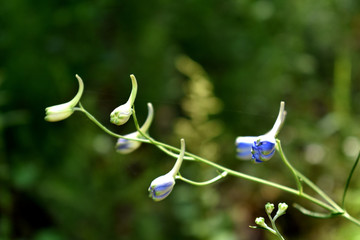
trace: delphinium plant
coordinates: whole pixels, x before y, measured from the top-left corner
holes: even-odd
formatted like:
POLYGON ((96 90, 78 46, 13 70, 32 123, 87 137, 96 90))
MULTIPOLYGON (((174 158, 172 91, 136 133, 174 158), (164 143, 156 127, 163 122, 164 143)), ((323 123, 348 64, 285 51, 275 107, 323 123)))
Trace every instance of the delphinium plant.
MULTIPOLYGON (((254 163, 260 164, 270 160, 277 152, 286 168, 293 177, 297 187, 293 188, 283 184, 281 184, 234 170, 220 164, 211 161, 205 158, 186 151, 184 138, 180 140, 180 148, 167 144, 152 138, 148 132, 153 120, 154 112, 152 104, 148 102, 148 115, 145 121, 141 126, 138 122, 134 105, 138 89, 137 81, 134 75, 130 75, 132 86, 132 90, 127 102, 114 109, 110 115, 110 122, 119 126, 125 124, 132 117, 136 128, 134 132, 126 135, 120 135, 108 129, 91 114, 85 108, 80 102, 84 88, 84 84, 81 78, 76 75, 79 85, 78 91, 74 98, 69 102, 49 107, 45 109, 46 115, 44 120, 54 122, 64 120, 71 116, 75 112, 81 112, 106 133, 117 139, 116 147, 116 151, 125 154, 132 152, 139 148, 142 143, 150 144, 158 148, 171 157, 176 159, 174 166, 169 172, 156 178, 152 181, 148 190, 151 198, 156 201, 160 201, 164 199, 171 193, 174 188, 176 179, 197 186, 203 186, 212 184, 228 176, 241 178, 261 184, 267 185, 279 189, 296 196, 300 199, 304 199, 323 208, 324 212, 317 212, 306 209, 298 204, 294 203, 293 206, 305 215, 318 218, 324 218, 341 217, 359 226, 360 226, 360 221, 347 212, 345 208, 345 203, 346 195, 354 170, 359 162, 360 154, 357 158, 348 176, 343 192, 341 204, 336 202, 314 183, 291 165, 286 157, 281 145, 281 141, 277 137, 285 121, 286 114, 285 107, 285 103, 281 101, 279 112, 273 127, 265 134, 258 136, 238 136, 235 141, 235 146, 238 158, 243 159, 250 160, 254 163), (179 173, 184 161, 196 161, 210 166, 218 170, 219 174, 211 179, 202 182, 194 181, 184 177, 179 173), (307 186, 320 196, 320 199, 304 191, 303 186, 307 186)), ((264 218, 256 218, 257 228, 263 228, 278 236, 280 239, 284 239, 276 227, 275 222, 277 218, 285 213, 287 206, 285 203, 280 203, 276 214, 272 219, 271 214, 274 208, 273 204, 268 203, 265 207, 268 216, 271 223, 272 227, 268 227, 265 223, 264 218)))

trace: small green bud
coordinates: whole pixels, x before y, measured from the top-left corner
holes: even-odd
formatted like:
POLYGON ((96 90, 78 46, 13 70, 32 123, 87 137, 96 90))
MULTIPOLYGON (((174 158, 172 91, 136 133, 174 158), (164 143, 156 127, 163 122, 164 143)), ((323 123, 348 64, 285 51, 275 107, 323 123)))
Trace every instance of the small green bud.
POLYGON ((273 212, 274 208, 274 204, 270 203, 268 203, 265 205, 265 209, 268 215, 269 213, 269 215, 273 212))
POLYGON ((285 214, 286 211, 288 207, 289 206, 285 203, 280 203, 278 204, 278 208, 275 218, 276 218, 284 214, 285 214))
POLYGON ((132 83, 132 90, 129 98, 127 102, 126 103, 121 105, 113 110, 110 115, 110 122, 116 125, 122 125, 126 123, 129 119, 133 112, 132 108, 136 97, 137 91, 137 83, 136 79, 134 75, 130 75, 130 76, 132 83))
POLYGON ((255 223, 261 227, 266 228, 268 228, 267 224, 265 223, 265 219, 262 217, 258 217, 255 219, 255 223))

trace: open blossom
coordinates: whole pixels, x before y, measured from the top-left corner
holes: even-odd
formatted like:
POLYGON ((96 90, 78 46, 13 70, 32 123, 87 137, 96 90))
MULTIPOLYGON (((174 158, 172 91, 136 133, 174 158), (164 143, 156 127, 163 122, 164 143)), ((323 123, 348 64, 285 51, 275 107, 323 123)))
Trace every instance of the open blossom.
POLYGON ((132 81, 132 90, 130 96, 128 100, 125 104, 121 105, 113 110, 110 115, 110 122, 116 125, 122 125, 126 123, 129 119, 132 114, 132 107, 134 103, 136 97, 137 91, 137 82, 135 76, 131 73, 130 77, 132 81))
POLYGON ((67 118, 73 114, 74 110, 74 108, 78 103, 81 97, 83 92, 84 86, 82 79, 77 75, 76 76, 79 84, 79 88, 77 93, 73 99, 66 103, 61 104, 49 107, 48 106, 45 110, 46 117, 45 115, 45 120, 50 122, 54 122, 63 120, 67 118))
MULTIPOLYGON (((115 146, 117 152, 118 152, 122 154, 127 154, 132 152, 138 148, 140 147, 141 143, 140 141, 130 140, 123 138, 119 138, 115 146)), ((143 133, 147 132, 152 122, 154 113, 153 107, 151 103, 148 103, 148 114, 147 118, 144 123, 140 128, 140 129, 143 133)), ((142 138, 142 135, 137 131, 132 133, 131 133, 124 136, 124 137, 129 138, 142 138)))
POLYGON ((180 168, 182 163, 185 151, 185 143, 184 139, 181 139, 181 150, 177 160, 175 164, 171 170, 166 174, 158 177, 152 181, 148 190, 149 192, 149 197, 150 197, 155 201, 160 201, 167 197, 171 192, 172 191, 175 184, 175 177, 179 171, 180 168))
POLYGON ((275 122, 272 129, 267 133, 263 135, 257 136, 247 136, 243 137, 241 136, 236 138, 236 142, 237 156, 238 158, 246 160, 253 159, 253 161, 258 163, 266 161, 270 159, 275 153, 276 137, 280 130, 285 120, 286 113, 285 108, 285 103, 281 101, 279 113, 275 122))

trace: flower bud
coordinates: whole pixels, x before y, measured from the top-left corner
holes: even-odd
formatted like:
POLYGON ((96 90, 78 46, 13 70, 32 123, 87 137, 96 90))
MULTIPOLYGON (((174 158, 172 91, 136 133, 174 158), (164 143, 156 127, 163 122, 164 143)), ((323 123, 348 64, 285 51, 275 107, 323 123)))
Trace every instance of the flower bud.
POLYGON ((268 203, 265 205, 265 209, 268 215, 269 213, 269 215, 273 212, 274 208, 274 204, 270 203, 268 203))
MULTIPOLYGON (((140 141, 130 140, 123 138, 119 138, 115 146, 117 152, 118 152, 122 154, 126 154, 130 153, 134 151, 138 148, 140 147, 141 143, 140 141)), ((148 115, 143 125, 140 129, 143 133, 147 132, 152 122, 154 113, 153 107, 151 103, 148 103, 148 115)), ((124 137, 129 138, 134 138, 134 139, 138 138, 142 138, 142 135, 138 132, 134 132, 124 136, 124 137)))
POLYGON ((286 210, 288 209, 288 205, 285 203, 279 203, 278 205, 278 209, 275 217, 273 218, 276 218, 284 214, 285 214, 286 210))
POLYGON ((166 174, 159 177, 158 177, 152 181, 148 190, 149 192, 149 197, 150 197, 155 201, 160 201, 167 197, 171 192, 175 184, 175 177, 179 171, 180 168, 182 163, 185 151, 185 143, 184 139, 181 139, 181 150, 178 158, 175 164, 171 170, 166 174))
MULTIPOLYGON (((141 144, 141 142, 132 140, 125 139, 123 138, 119 138, 115 146, 117 152, 123 154, 127 154, 132 152, 139 148, 141 144)), ((138 132, 133 132, 135 133, 128 134, 123 137, 134 138, 138 138, 139 136, 138 132)))
POLYGON ((48 106, 45 110, 46 115, 45 118, 46 121, 53 122, 60 121, 65 119, 72 115, 74 111, 74 108, 78 103, 81 97, 83 92, 84 86, 82 79, 77 75, 76 76, 79 84, 79 88, 77 93, 74 98, 70 101, 66 103, 61 104, 49 107, 48 106))
POLYGON ((130 96, 128 100, 125 104, 121 105, 113 110, 110 115, 110 122, 116 125, 122 125, 126 123, 129 119, 133 112, 132 109, 136 96, 137 92, 137 83, 136 79, 134 75, 130 75, 130 77, 132 81, 132 90, 130 96))
POLYGON ((171 192, 175 184, 175 180, 173 176, 171 174, 167 174, 162 176, 161 176, 152 181, 148 190, 149 192, 149 197, 150 197, 155 201, 160 201, 167 197, 171 192))
POLYGON ((265 224, 265 219, 262 217, 258 217, 255 219, 255 223, 261 227, 262 227, 267 229, 268 227, 266 223, 265 224))
POLYGON ((285 107, 285 103, 281 102, 278 116, 274 124, 272 129, 267 133, 263 135, 258 136, 236 137, 236 142, 237 158, 248 160, 253 159, 257 163, 263 162, 268 160, 275 154, 276 137, 282 126, 284 122, 286 114, 285 107))

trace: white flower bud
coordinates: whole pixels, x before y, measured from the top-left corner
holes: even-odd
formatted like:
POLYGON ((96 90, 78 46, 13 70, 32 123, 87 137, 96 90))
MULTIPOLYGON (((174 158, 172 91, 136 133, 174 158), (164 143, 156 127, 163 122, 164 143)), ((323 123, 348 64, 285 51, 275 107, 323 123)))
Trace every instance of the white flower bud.
POLYGON ((167 197, 171 192, 175 184, 175 177, 179 171, 180 168, 182 163, 185 151, 185 143, 184 139, 181 139, 181 150, 177 160, 175 164, 171 170, 166 174, 159 177, 158 177, 152 181, 148 190, 149 192, 149 197, 150 197, 155 201, 160 201, 167 197))
POLYGON ((82 79, 77 75, 76 76, 79 84, 79 88, 77 93, 74 98, 70 101, 66 103, 61 104, 49 107, 48 106, 45 110, 46 115, 45 118, 46 121, 53 122, 60 121, 65 119, 72 115, 74 111, 74 108, 78 103, 81 97, 83 92, 84 86, 82 79))

